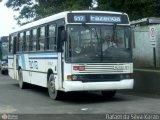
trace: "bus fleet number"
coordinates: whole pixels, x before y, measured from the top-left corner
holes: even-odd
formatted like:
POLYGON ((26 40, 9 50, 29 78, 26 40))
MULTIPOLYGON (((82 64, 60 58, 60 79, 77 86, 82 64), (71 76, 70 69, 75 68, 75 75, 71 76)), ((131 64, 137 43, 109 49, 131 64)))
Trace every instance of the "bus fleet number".
POLYGON ((29 61, 30 69, 38 69, 38 62, 36 61, 29 61))

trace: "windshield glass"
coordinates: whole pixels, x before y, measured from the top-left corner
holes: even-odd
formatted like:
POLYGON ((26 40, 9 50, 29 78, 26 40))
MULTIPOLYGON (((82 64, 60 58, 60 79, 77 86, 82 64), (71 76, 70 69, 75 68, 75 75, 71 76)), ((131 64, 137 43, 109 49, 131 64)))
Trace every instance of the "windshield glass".
POLYGON ((2 60, 6 60, 8 55, 8 44, 6 43, 2 43, 2 60))
POLYGON ((81 62, 79 63, 88 62, 130 62, 131 60, 131 54, 129 34, 130 32, 129 33, 130 28, 129 27, 115 26, 97 26, 85 25, 81 26, 75 25, 71 25, 73 26, 68 26, 68 33, 67 50, 66 55, 67 53, 67 62, 81 62))

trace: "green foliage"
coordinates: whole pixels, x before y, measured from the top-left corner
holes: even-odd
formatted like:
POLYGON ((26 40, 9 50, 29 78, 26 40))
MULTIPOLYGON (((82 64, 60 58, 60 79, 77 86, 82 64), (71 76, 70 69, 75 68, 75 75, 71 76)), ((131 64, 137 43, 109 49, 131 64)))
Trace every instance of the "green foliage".
POLYGON ((96 8, 100 10, 111 11, 117 11, 124 12, 128 14, 131 20, 134 20, 146 17, 156 17, 160 16, 160 0, 7 0, 9 1, 6 4, 7 7, 11 8, 15 11, 20 11, 20 15, 14 18, 19 22, 17 23, 22 24, 23 19, 27 19, 28 20, 24 23, 39 19, 53 14, 67 10, 86 10, 93 5, 92 4, 93 1, 97 1, 98 3, 98 8, 96 8))
MULTIPOLYGON (((156 8, 155 5, 157 5, 157 1, 159 1, 159 4, 160 2, 159 0, 98 0, 99 5, 99 9, 102 10, 115 11, 119 11, 123 12, 128 13, 129 16, 131 20, 134 20, 146 17, 159 16, 160 14, 156 12, 156 8)), ((160 4, 156 7, 160 7, 160 5, 160 4)))
POLYGON ((29 6, 33 4, 33 1, 31 0, 8 0, 6 4, 6 6, 10 8, 10 6, 13 10, 17 11, 21 9, 19 8, 22 7, 24 5, 29 5, 29 6))
POLYGON ((8 8, 12 8, 15 11, 19 11, 20 15, 14 18, 16 19, 18 24, 23 24, 24 24, 33 20, 35 20, 60 12, 67 10, 84 10, 89 9, 89 6, 91 6, 92 0, 35 0, 33 3, 33 0, 8 0, 8 3, 7 1, 6 5, 8 8), (25 19, 25 22, 23 23, 23 19, 25 19))

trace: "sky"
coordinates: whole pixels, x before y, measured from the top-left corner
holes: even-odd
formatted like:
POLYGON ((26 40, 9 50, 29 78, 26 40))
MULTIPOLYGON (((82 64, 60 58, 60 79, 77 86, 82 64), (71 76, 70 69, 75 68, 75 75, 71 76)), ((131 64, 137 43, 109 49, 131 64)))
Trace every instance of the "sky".
MULTIPOLYGON (((5 4, 6 0, 3 0, 3 2, 0 2, 0 37, 4 36, 8 36, 11 31, 12 29, 13 31, 13 29, 18 27, 17 22, 15 21, 13 16, 16 15, 17 17, 18 13, 18 12, 13 11, 13 10, 6 7, 5 4)), ((97 7, 97 3, 96 0, 93 0, 93 6, 96 7, 97 7)))
POLYGON ((15 15, 17 15, 17 12, 15 12, 11 9, 7 8, 4 4, 4 2, 0 2, 0 37, 4 36, 8 36, 12 29, 17 27, 18 25, 17 26, 16 22, 13 17, 15 15))

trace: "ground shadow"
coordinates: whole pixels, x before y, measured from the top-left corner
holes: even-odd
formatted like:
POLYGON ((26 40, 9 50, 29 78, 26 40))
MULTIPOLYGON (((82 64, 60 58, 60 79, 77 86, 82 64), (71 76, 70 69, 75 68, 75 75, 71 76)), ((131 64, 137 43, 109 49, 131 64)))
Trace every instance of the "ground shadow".
POLYGON ((104 98, 101 94, 100 92, 71 92, 66 94, 65 94, 63 98, 63 101, 70 103, 75 103, 82 104, 86 103, 88 104, 97 103, 112 102, 119 102, 123 101, 127 101, 131 100, 121 95, 117 95, 112 98, 104 98))
MULTIPOLYGON (((63 102, 72 103, 82 104, 87 103, 87 104, 92 103, 90 104, 95 103, 113 102, 129 101, 133 100, 129 98, 128 98, 124 95, 119 95, 118 93, 115 97, 108 99, 110 98, 104 98, 101 94, 100 92, 66 92, 68 93, 64 93, 62 98, 59 101, 63 102)), ((43 96, 48 97, 48 99, 50 99, 49 97, 47 88, 40 87, 35 85, 30 85, 30 84, 28 85, 26 90, 28 90, 35 93, 40 95, 43 96)), ((15 85, 18 86, 18 85, 19 84, 15 85)))
MULTIPOLYGON (((97 103, 112 102, 133 101, 134 97, 133 99, 129 97, 127 97, 127 95, 119 93, 121 94, 116 94, 116 96, 110 99, 106 98, 103 97, 100 92, 68 92, 64 94, 61 100, 58 100, 62 102, 73 103, 82 104, 86 103, 90 104, 88 103, 97 103)), ((42 87, 34 85, 29 84, 28 83, 26 87, 27 88, 23 89, 29 92, 32 92, 39 95, 46 97, 49 99, 50 99, 49 97, 47 88, 42 87)), ((12 85, 16 87, 20 90, 18 83, 18 80, 17 82, 12 84, 12 85)))
POLYGON ((7 76, 8 75, 8 71, 4 71, 2 72, 1 70, 1 75, 7 76))

